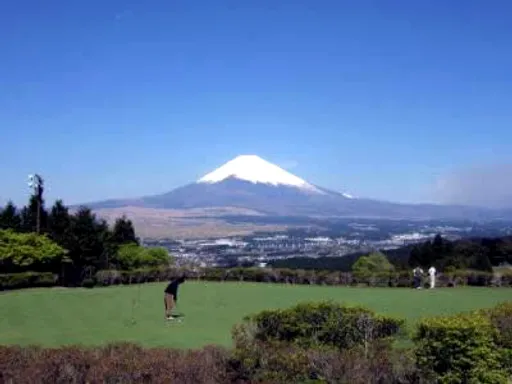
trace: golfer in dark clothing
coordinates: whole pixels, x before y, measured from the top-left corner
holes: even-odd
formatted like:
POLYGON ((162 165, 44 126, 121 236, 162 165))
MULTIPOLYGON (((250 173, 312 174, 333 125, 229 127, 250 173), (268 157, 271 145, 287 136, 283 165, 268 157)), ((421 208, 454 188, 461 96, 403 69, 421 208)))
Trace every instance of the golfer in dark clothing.
POLYGON ((180 276, 182 277, 172 280, 165 290, 164 295, 165 315, 166 319, 170 320, 174 319, 171 314, 171 312, 177 302, 178 296, 178 289, 179 285, 185 282, 186 278, 185 276, 180 276))

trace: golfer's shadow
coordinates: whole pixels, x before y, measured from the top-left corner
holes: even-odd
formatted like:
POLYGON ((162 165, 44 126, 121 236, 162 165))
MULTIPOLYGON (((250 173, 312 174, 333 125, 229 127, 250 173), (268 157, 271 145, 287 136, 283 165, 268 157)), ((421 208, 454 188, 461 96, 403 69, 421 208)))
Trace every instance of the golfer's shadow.
POLYGON ((183 318, 185 315, 182 313, 174 313, 173 312, 172 317, 177 318, 183 318))

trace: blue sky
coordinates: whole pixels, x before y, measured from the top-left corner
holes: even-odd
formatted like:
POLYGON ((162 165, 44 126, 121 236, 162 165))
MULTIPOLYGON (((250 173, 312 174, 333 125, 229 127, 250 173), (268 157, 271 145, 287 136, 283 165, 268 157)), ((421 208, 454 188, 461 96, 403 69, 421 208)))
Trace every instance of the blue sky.
POLYGON ((21 0, 2 3, 0 15, 0 131, 3 146, 0 152, 0 201, 10 198, 21 204, 27 198, 26 175, 37 171, 47 179, 49 201, 58 196, 72 204, 114 197, 129 197, 163 192, 192 181, 239 154, 255 154, 285 167, 312 183, 353 194, 405 202, 445 201, 449 193, 439 192, 440 180, 451 187, 450 199, 460 201, 464 194, 459 174, 474 180, 473 167, 484 167, 493 175, 497 166, 512 176, 512 37, 511 1, 398 1, 277 1, 265 0, 223 1, 80 1, 58 0, 47 2, 21 0))

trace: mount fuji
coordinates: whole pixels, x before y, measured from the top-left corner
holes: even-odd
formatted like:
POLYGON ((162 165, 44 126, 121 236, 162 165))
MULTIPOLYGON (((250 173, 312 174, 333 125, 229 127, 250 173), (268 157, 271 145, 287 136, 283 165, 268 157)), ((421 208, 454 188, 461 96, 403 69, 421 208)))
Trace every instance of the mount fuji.
POLYGON ((276 216, 338 217, 423 220, 442 219, 482 220, 503 218, 503 213, 489 209, 459 206, 449 206, 426 204, 402 204, 355 197, 348 194, 329 190, 310 183, 287 171, 255 155, 242 155, 233 159, 196 181, 163 194, 143 197, 135 199, 116 199, 87 204, 92 209, 96 210, 129 207, 163 210, 176 209, 182 210, 203 209, 216 209, 223 213, 230 209, 248 210, 259 215, 276 216))

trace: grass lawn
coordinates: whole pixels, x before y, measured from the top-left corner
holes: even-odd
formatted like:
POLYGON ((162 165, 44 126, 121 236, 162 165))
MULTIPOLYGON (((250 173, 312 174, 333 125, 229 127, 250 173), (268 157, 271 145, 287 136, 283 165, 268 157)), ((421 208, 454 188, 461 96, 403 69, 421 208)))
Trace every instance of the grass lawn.
POLYGON ((230 329, 234 324, 240 322, 244 315, 266 309, 290 306, 301 301, 330 299, 351 304, 360 304, 381 313, 396 315, 406 318, 410 326, 419 317, 459 312, 492 306, 496 303, 512 299, 512 288, 450 288, 431 290, 419 290, 395 288, 355 288, 310 286, 300 285, 294 286, 248 283, 206 283, 189 281, 180 287, 177 313, 183 313, 182 323, 165 322, 163 308, 163 295, 165 283, 88 289, 66 289, 62 288, 36 289, 0 293, 0 344, 38 344, 46 346, 69 344, 97 345, 109 342, 122 341, 136 342, 146 346, 166 346, 180 348, 198 347, 208 344, 231 345, 230 329))

